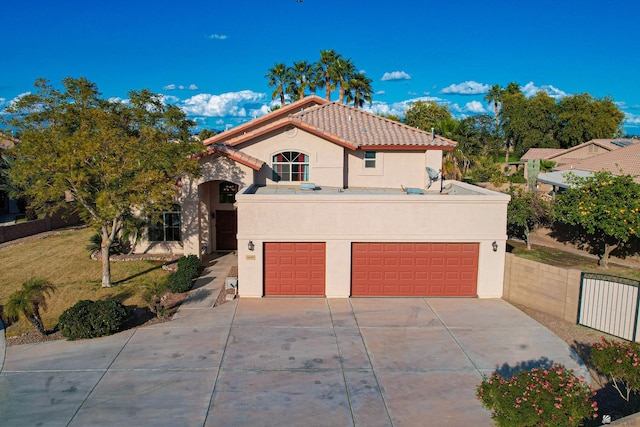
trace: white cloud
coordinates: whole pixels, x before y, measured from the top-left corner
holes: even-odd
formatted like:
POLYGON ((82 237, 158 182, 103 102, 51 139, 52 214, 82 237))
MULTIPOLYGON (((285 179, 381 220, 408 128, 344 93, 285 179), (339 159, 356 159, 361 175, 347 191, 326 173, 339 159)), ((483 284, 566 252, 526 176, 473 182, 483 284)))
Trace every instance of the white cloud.
POLYGON ((640 115, 638 115, 631 113, 626 112, 625 115, 625 121, 624 119, 625 124, 632 125, 640 125, 640 115))
POLYGON ((6 101, 6 99, 4 98, 0 98, 0 106, 4 104, 6 101))
POLYGON ((486 111, 482 103, 476 100, 475 100, 465 104, 465 109, 467 112, 476 113, 485 113, 486 111))
POLYGON ((403 71, 395 71, 391 72, 385 72, 380 80, 385 81, 391 81, 410 80, 411 76, 407 73, 403 71))
POLYGON ((547 93, 551 97, 555 99, 562 98, 568 96, 567 93, 551 85, 545 85, 537 87, 532 80, 530 82, 520 88, 525 96, 530 97, 535 96, 538 92, 543 91, 547 93))
POLYGON ((166 103, 174 104, 179 102, 181 100, 177 97, 172 95, 167 95, 161 94, 160 97, 163 104, 168 104, 166 103))
POLYGON ((441 90, 441 93, 446 94, 473 95, 482 94, 488 92, 489 88, 489 85, 480 83, 475 81, 467 81, 457 84, 453 84, 441 90))
POLYGON ((423 96, 389 104, 385 102, 375 101, 375 99, 371 106, 365 105, 364 110, 368 111, 374 114, 386 115, 391 114, 402 117, 405 115, 406 111, 414 102, 419 101, 427 102, 431 101, 439 103, 448 104, 449 101, 436 97, 427 96, 423 96))
POLYGON ((166 90, 174 90, 178 87, 174 84, 170 84, 165 86, 161 89, 166 90))
POLYGON ((181 102, 180 106, 189 116, 220 117, 228 117, 251 118, 260 116, 270 111, 269 105, 265 105, 266 94, 254 92, 249 90, 245 90, 237 92, 229 92, 218 95, 210 94, 197 94, 181 102))
POLYGON ((214 34, 212 34, 206 37, 209 39, 216 40, 225 40, 229 37, 226 35, 214 34))
POLYGON ((385 95, 386 92, 383 90, 379 90, 381 91, 378 91, 374 94, 380 96, 385 95))
POLYGON ((188 86, 188 90, 190 90, 194 91, 199 89, 197 85, 193 84, 191 84, 188 86))

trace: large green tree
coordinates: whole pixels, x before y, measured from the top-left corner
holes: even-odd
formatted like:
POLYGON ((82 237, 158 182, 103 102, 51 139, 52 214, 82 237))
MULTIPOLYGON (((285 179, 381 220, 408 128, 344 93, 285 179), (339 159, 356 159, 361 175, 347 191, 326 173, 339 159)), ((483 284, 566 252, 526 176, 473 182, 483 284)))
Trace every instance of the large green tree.
POLYGON ((286 91, 295 102, 305 97, 308 90, 312 92, 316 90, 316 72, 317 68, 312 64, 305 60, 293 62, 293 66, 288 69, 289 75, 286 91))
POLYGON ((446 119, 450 119, 452 116, 447 106, 438 104, 433 101, 426 101, 419 100, 411 104, 412 105, 406 111, 404 120, 405 124, 427 131, 431 131, 431 128, 436 128, 438 123, 446 119))
POLYGON ((556 139, 562 148, 569 148, 587 141, 598 138, 612 138, 618 135, 624 119, 624 115, 618 108, 610 97, 596 99, 586 93, 563 97, 558 104, 555 128, 556 139))
POLYGON ((268 72, 265 76, 268 80, 269 86, 273 87, 272 100, 279 98, 282 108, 285 104, 285 95, 289 80, 291 75, 288 66, 284 63, 275 63, 273 67, 268 70, 268 72))
POLYGON ((339 95, 338 100, 340 103, 344 103, 345 95, 346 91, 348 91, 350 82, 357 74, 356 68, 352 60, 348 58, 339 57, 333 65, 331 72, 338 87, 338 91, 339 95))
POLYGON ((332 49, 330 50, 322 50, 320 53, 320 59, 317 66, 317 74, 318 78, 316 82, 318 86, 325 86, 325 98, 330 101, 331 93, 336 88, 337 80, 335 70, 337 61, 343 57, 332 49))
POLYGON ((363 73, 361 71, 350 78, 346 85, 346 103, 353 103, 354 108, 358 109, 364 106, 365 101, 371 104, 372 100, 373 90, 371 84, 372 80, 363 73))
POLYGON ((495 128, 496 132, 498 132, 499 126, 499 104, 501 101, 503 90, 501 86, 496 84, 491 87, 486 95, 485 94, 484 100, 493 104, 495 120, 496 127, 495 128))
POLYGON ((37 211, 46 213, 54 211, 65 205, 65 193, 72 199, 83 217, 101 231, 102 287, 111 286, 109 250, 128 217, 136 210, 148 214, 168 208, 178 195, 178 183, 183 174, 198 174, 198 162, 188 155, 196 152, 199 146, 188 140, 189 129, 193 124, 179 108, 163 103, 161 97, 146 90, 129 92, 129 103, 111 102, 102 98, 96 85, 84 78, 64 78, 61 91, 42 78, 36 81, 34 93, 24 96, 9 107, 10 118, 8 122, 19 134, 21 140, 12 151, 15 159, 10 175, 37 211))
POLYGON ((508 95, 503 98, 501 115, 503 120, 502 127, 505 136, 510 143, 515 154, 520 157, 530 148, 557 148, 558 144, 553 137, 554 121, 557 106, 554 99, 545 92, 541 91, 534 96, 528 99, 523 94, 508 95))
POLYGON ((628 175, 617 176, 603 170, 589 177, 571 176, 569 180, 572 186, 565 191, 559 194, 554 205, 554 217, 557 221, 579 227, 596 243, 595 249, 598 253, 600 266, 607 267, 609 257, 611 252, 634 237, 640 237, 640 184, 635 183, 632 176, 628 175))
POLYGON ((549 211, 548 203, 541 199, 536 191, 530 191, 521 187, 517 187, 511 186, 508 193, 511 197, 507 211, 507 222, 509 234, 516 237, 524 237, 526 244, 526 249, 531 250, 530 234, 546 220, 548 219, 549 211))

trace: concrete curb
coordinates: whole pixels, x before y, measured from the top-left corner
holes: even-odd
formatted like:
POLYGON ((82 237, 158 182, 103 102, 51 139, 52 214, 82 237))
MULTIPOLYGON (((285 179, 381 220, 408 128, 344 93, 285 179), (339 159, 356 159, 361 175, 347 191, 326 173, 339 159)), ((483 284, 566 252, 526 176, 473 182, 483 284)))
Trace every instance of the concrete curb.
POLYGON ((5 328, 3 323, 1 319, 0 320, 0 331, 1 329, 0 336, 0 373, 1 373, 3 369, 6 352, 6 347, 5 328))

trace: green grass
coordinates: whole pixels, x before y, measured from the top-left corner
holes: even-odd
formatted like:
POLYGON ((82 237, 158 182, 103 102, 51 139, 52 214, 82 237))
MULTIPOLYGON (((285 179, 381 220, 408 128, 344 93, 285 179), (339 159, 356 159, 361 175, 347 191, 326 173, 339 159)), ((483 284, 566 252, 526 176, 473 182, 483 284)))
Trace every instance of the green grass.
POLYGON ((603 268, 597 264, 597 259, 583 256, 548 247, 532 245, 532 251, 527 251, 525 243, 513 241, 509 241, 508 244, 511 248, 510 252, 519 257, 563 268, 576 269, 586 272, 593 272, 640 279, 640 269, 621 266, 617 265, 610 261, 608 268, 603 268))
MULTIPOLYGON (((32 277, 47 279, 56 286, 57 290, 48 301, 48 309, 42 314, 47 330, 54 327, 60 314, 80 300, 116 299, 129 307, 147 307, 143 296, 145 285, 167 280, 168 273, 161 268, 162 261, 127 261, 111 262, 111 278, 114 285, 110 288, 101 288, 102 262, 91 259, 86 248, 93 231, 90 227, 85 229, 69 231, 43 239, 20 244, 0 251, 0 304, 4 304, 10 294, 21 288, 23 282, 32 277)), ((7 336, 14 336, 35 330, 29 323, 22 319, 7 328, 7 336)))

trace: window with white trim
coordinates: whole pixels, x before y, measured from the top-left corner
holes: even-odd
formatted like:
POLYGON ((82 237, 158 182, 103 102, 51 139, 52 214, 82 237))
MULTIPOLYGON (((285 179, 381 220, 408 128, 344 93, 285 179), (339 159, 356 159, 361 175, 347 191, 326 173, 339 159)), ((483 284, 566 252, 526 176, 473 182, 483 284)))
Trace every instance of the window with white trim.
POLYGON ((309 181, 309 156, 303 153, 291 151, 277 153, 272 158, 273 180, 278 182, 281 181, 289 182, 296 181, 309 181))
POLYGON ((374 151, 365 151, 364 156, 364 167, 367 168, 375 168, 376 166, 376 152, 374 151))
POLYGON ((165 211, 160 214, 160 220, 151 224, 148 229, 148 235, 149 241, 181 241, 181 210, 179 205, 174 205, 170 211, 165 211))

